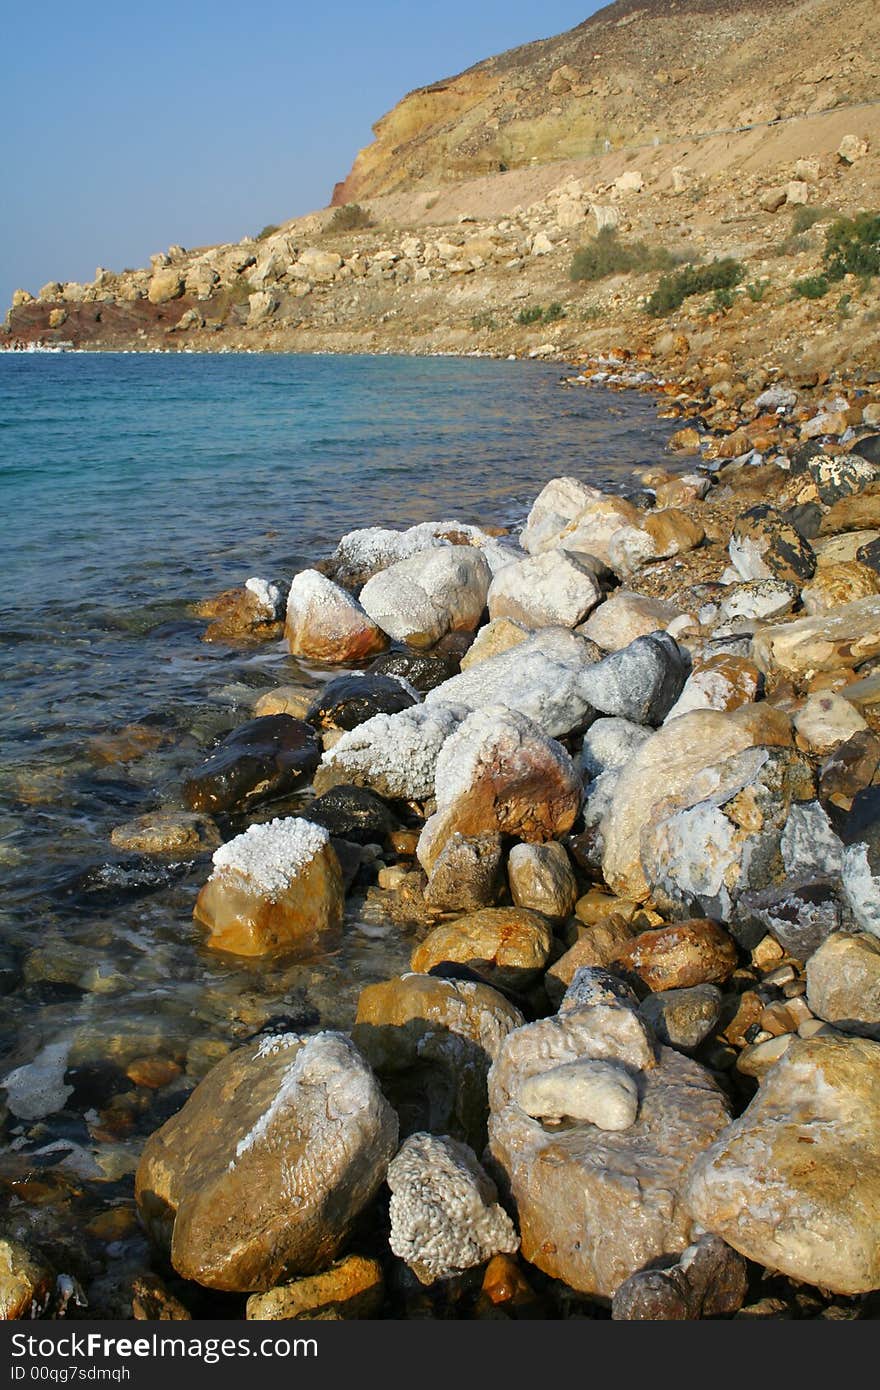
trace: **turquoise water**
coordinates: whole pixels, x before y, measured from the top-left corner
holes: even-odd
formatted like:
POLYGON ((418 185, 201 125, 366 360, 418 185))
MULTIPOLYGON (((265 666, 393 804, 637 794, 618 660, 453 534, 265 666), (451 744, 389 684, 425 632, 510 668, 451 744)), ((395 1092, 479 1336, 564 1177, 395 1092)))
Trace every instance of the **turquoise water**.
MULTIPOLYGON (((180 780, 218 736, 247 718, 260 688, 315 677, 275 645, 239 650, 203 644, 187 604, 254 575, 281 580, 331 550, 343 531, 367 524, 407 525, 430 519, 516 523, 547 478, 567 472, 596 483, 622 487, 635 465, 657 463, 669 432, 647 396, 560 390, 560 367, 479 360, 258 356, 71 356, 0 356, 0 493, 4 582, 0 594, 4 669, 0 734, 0 1079, 28 1066, 27 1084, 48 1089, 45 1112, 26 1119, 14 1112, 0 1131, 0 1200, 9 1175, 36 1169, 58 1198, 15 1207, 24 1227, 54 1240, 57 1227, 81 1232, 96 1212, 131 1209, 131 1177, 144 1136, 172 1111, 212 1059, 274 1019, 306 1026, 348 1026, 361 985, 407 966, 412 943, 400 932, 351 914, 342 950, 331 958, 296 964, 233 961, 207 953, 190 911, 207 871, 207 856, 163 866, 114 853, 108 839, 113 826, 158 806, 180 806, 180 780), (155 745, 133 760, 108 763, 93 740, 133 723, 149 730, 155 745), (164 1088, 134 1087, 125 1072, 134 1057, 166 1058, 181 1070, 164 1088)), ((116 1259, 111 1241, 83 1235, 97 1269, 116 1259)))

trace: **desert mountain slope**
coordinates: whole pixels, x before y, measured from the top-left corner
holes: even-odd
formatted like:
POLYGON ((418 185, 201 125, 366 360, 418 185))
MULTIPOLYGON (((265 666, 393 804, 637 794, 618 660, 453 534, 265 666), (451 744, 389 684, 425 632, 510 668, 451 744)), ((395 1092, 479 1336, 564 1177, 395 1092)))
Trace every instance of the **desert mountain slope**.
POLYGON ((426 180, 440 183, 560 159, 581 159, 624 145, 651 144, 699 132, 738 127, 855 103, 880 96, 880 57, 875 0, 661 0, 618 0, 574 29, 485 60, 460 75, 411 92, 375 125, 376 141, 360 152, 348 177, 335 188, 334 202, 343 203, 410 188, 426 180))

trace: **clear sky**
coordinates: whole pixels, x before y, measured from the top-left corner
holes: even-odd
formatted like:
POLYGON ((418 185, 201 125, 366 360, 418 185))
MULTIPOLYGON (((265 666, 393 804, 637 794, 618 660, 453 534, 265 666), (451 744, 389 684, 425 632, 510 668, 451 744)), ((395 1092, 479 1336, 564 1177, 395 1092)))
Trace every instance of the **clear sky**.
POLYGON ((346 174, 358 149, 370 141, 372 123, 410 89, 449 76, 494 53, 573 27, 601 7, 592 0, 444 0, 436 7, 413 0, 252 1, 251 5, 220 0, 155 0, 142 6, 125 0, 7 0, 2 27, 4 134, 0 144, 0 314, 18 285, 35 293, 47 280, 91 280, 98 264, 115 270, 147 263, 150 254, 176 242, 188 246, 231 240, 328 203, 334 182, 346 174))

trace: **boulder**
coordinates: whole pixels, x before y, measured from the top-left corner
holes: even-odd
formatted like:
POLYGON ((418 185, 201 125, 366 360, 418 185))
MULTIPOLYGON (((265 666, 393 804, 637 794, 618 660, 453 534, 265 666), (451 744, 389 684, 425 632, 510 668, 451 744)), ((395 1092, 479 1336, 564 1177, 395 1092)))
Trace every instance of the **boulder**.
POLYGON ((323 827, 334 837, 360 844, 381 844, 398 826, 398 821, 384 802, 366 788, 350 785, 340 784, 333 787, 308 805, 308 821, 323 827))
POLYGON ((652 730, 621 717, 598 718, 585 732, 578 762, 586 781, 591 781, 610 773, 618 773, 630 760, 638 749, 651 735, 652 730))
POLYGON ((701 544, 705 534, 702 526, 685 512, 675 508, 668 508, 638 516, 637 522, 623 526, 613 534, 603 558, 612 570, 625 580, 647 563, 689 552, 701 544))
POLYGON ((213 855, 214 870, 199 894, 193 916, 210 929, 209 945, 234 954, 252 956, 292 947, 309 948, 341 926, 344 903, 342 872, 327 829, 300 818, 292 817, 255 825, 219 848, 213 855))
POLYGON ((792 622, 767 627, 755 635, 752 646, 753 659, 763 671, 798 681, 809 678, 818 672, 853 669, 880 653, 880 595, 852 601, 832 613, 798 619, 792 622))
POLYGON ((757 699, 762 683, 761 673, 753 662, 746 658, 724 652, 712 655, 696 664, 679 697, 666 716, 666 723, 687 713, 700 709, 731 711, 757 699))
POLYGON ((338 583, 358 587, 364 584, 376 574, 393 564, 424 551, 449 546, 478 546, 495 565, 508 557, 502 553, 506 549, 478 527, 455 521, 422 523, 403 531, 374 527, 355 530, 342 537, 329 562, 330 571, 338 583))
POLYGON ((609 653, 631 645, 635 639, 663 629, 681 615, 681 610, 667 601, 621 589, 596 608, 579 631, 609 653))
POLYGON ((737 1312, 744 1302, 748 1287, 748 1273, 745 1259, 716 1236, 704 1235, 685 1251, 674 1265, 637 1272, 618 1287, 612 1300, 612 1320, 690 1320, 728 1316, 737 1312))
POLYGON ((282 613, 281 595, 277 586, 254 576, 241 587, 226 590, 213 598, 196 604, 193 610, 197 616, 212 619, 203 635, 203 641, 221 641, 230 642, 274 639, 280 635, 279 624, 282 613))
POLYGON ((292 654, 321 662, 347 664, 367 659, 385 650, 389 644, 387 636, 348 592, 315 570, 305 570, 295 576, 289 592, 286 618, 285 635, 292 654))
POLYGON ((824 941, 808 959, 806 969, 808 1002, 813 1013, 842 1032, 860 1034, 880 1040, 880 940, 869 934, 851 935, 837 933, 824 941))
POLYGON ((760 504, 745 511, 735 522, 729 545, 729 555, 734 568, 744 580, 776 579, 793 583, 799 586, 813 576, 816 566, 816 557, 809 543, 784 517, 777 509, 765 504, 760 504))
POLYGON ((341 1249, 356 1219, 377 1193, 397 1145, 398 1121, 356 1047, 342 1033, 326 1032, 309 1037, 294 1034, 270 1035, 228 1055, 202 1081, 179 1112, 148 1140, 136 1173, 135 1194, 142 1221, 154 1240, 169 1251, 178 1274, 214 1289, 251 1292, 271 1289, 286 1276, 322 1271, 341 1249))
POLYGON ((421 974, 407 974, 368 986, 360 994, 352 1038, 376 1072, 400 1119, 403 1133, 426 1130, 462 1139, 480 1152, 484 1143, 488 1103, 486 1077, 503 1039, 525 1022, 519 1010, 488 984, 421 974))
POLYGON ((550 956, 553 940, 551 928, 545 917, 531 909, 515 908, 487 908, 438 925, 412 953, 412 971, 427 973, 449 963, 466 965, 493 985, 503 989, 521 990, 530 986, 545 967, 550 956))
POLYGON ((804 586, 801 596, 804 609, 809 616, 827 613, 845 604, 877 594, 880 583, 880 577, 874 569, 855 560, 821 566, 810 584, 804 586))
POLYGON ((546 844, 518 844, 513 846, 508 857, 508 877, 512 899, 517 906, 539 912, 550 918, 565 919, 572 913, 578 896, 577 884, 566 850, 557 840, 546 844))
POLYGON ((657 632, 637 639, 625 647, 612 653, 586 671, 580 683, 580 689, 592 708, 605 715, 624 718, 638 724, 653 725, 661 723, 681 694, 690 671, 686 655, 671 636, 664 632, 657 632))
POLYGON ((798 588, 796 584, 783 580, 766 578, 736 583, 727 586, 718 606, 717 620, 733 629, 742 619, 742 626, 746 627, 752 623, 761 623, 783 616, 792 610, 798 598, 798 588))
POLYGON ((618 970, 637 977, 653 991, 682 990, 692 986, 725 981, 733 973, 737 963, 737 949, 733 940, 720 924, 709 919, 695 919, 640 933, 627 942, 615 955, 613 963, 618 970))
POLYGON ((49 1304, 55 1285, 55 1276, 43 1260, 17 1241, 7 1238, 0 1238, 0 1320, 9 1321, 34 1319, 44 1314, 49 1304))
POLYGON ((314 731, 308 724, 284 714, 255 718, 240 726, 224 739, 202 765, 185 780, 183 789, 184 799, 192 811, 217 813, 242 810, 286 795, 308 782, 317 767, 320 755, 314 731))
POLYGON ((840 497, 826 512, 820 525, 820 536, 832 536, 841 533, 878 529, 880 525, 880 483, 873 482, 865 485, 858 493, 840 497))
POLYGON ((500 617, 491 621, 479 630, 474 641, 461 660, 461 670, 464 671, 490 658, 504 653, 526 641, 531 634, 530 629, 508 618, 500 617))
POLYGON ((399 650, 381 655, 368 667, 368 674, 388 676, 399 678, 421 695, 441 684, 457 671, 458 663, 451 654, 431 653, 399 650))
POLYGON ((393 564, 368 580, 361 592, 360 601, 368 616, 394 639, 417 648, 430 647, 451 631, 473 631, 478 625, 484 609, 492 576, 488 563, 478 548, 467 546, 449 546, 429 550, 393 564))
POLYGON ((148 291, 149 302, 154 305, 160 305, 179 298, 184 292, 184 280, 178 268, 169 268, 155 271, 150 280, 148 291))
POLYGON ((880 1122, 880 1044, 863 1038, 821 1037, 793 1041, 778 1062, 764 1076, 757 1094, 742 1116, 728 1127, 694 1163, 685 1198, 695 1220, 758 1264, 802 1282, 841 1294, 859 1294, 880 1287, 880 1172, 876 1159, 876 1136, 880 1122))
POLYGON ((496 1165, 505 1177, 517 1209, 524 1257, 547 1274, 584 1293, 609 1298, 624 1280, 651 1262, 684 1249, 691 1239, 692 1224, 680 1200, 694 1158, 720 1134, 729 1119, 725 1100, 709 1075, 694 1062, 664 1047, 656 1057, 652 1043, 632 1008, 612 998, 610 1002, 589 1004, 516 1030, 503 1042, 490 1074, 490 1149, 496 1165), (542 1077, 562 1072, 565 1066, 598 1060, 615 1067, 624 1089, 628 1079, 638 1090, 638 1115, 626 1129, 603 1129, 587 1121, 571 1121, 563 1128, 551 1128, 527 1113, 520 1101, 524 1091, 527 1102, 542 1077))
POLYGON ((492 833, 467 837, 456 833, 450 837, 433 866, 424 894, 426 903, 440 910, 470 912, 489 907, 496 901, 501 890, 502 872, 502 836, 492 833))
POLYGON ((649 890, 641 860, 642 831, 653 824, 664 799, 685 791, 700 772, 708 772, 710 781, 719 782, 718 765, 741 750, 756 747, 789 747, 792 733, 786 716, 767 705, 746 705, 730 714, 706 710, 686 714, 664 726, 641 745, 621 773, 613 791, 610 809, 603 823, 604 848, 603 865, 605 881, 617 895, 643 902, 649 890))
POLYGON ((696 1049, 715 1028, 721 1015, 722 993, 713 983, 700 983, 693 986, 659 990, 649 995, 639 1007, 640 1015, 660 1042, 687 1052, 696 1049))
POLYGON ((470 836, 491 833, 509 834, 534 843, 556 838, 571 828, 580 808, 581 786, 574 764, 565 749, 525 716, 498 704, 470 714, 443 746, 437 758, 434 791, 437 809, 426 823, 419 840, 418 858, 429 874, 444 847, 454 833, 470 836))
POLYGON ((862 717, 848 700, 833 691, 818 691, 808 697, 801 708, 794 713, 793 720, 799 746, 819 757, 824 757, 857 733, 867 731, 868 726, 862 717))
POLYGON ((366 673, 344 675, 330 681, 320 690, 311 703, 305 717, 317 729, 351 730, 377 714, 391 715, 418 703, 417 693, 407 688, 403 681, 394 677, 366 673))
POLYGON ((391 1250, 411 1268, 421 1283, 428 1284, 460 1274, 500 1253, 512 1254, 519 1248, 519 1238, 508 1215, 498 1203, 495 1185, 481 1166, 471 1148, 453 1139, 421 1132, 409 1136, 388 1168, 388 1185, 392 1194, 389 1209, 391 1250))
POLYGON ((344 783, 367 787, 385 798, 421 801, 433 795, 437 760, 441 749, 469 712, 465 708, 438 702, 409 707, 393 715, 376 715, 343 735, 325 755, 314 779, 315 790, 322 793, 334 785, 344 783))
POLYGON ((380 1262, 358 1255, 349 1255, 334 1264, 327 1270, 250 1296, 247 1301, 246 1316, 248 1320, 342 1320, 379 1317, 384 1299, 384 1281, 380 1262))
POLYGON ((563 550, 554 548, 505 567, 493 579, 488 592, 489 613, 493 620, 504 618, 518 622, 532 629, 554 626, 573 628, 600 602, 602 595, 600 585, 592 572, 563 550))
POLYGON ((592 717, 593 710, 583 689, 584 678, 600 655, 595 646, 573 632, 551 627, 538 632, 513 649, 488 659, 452 678, 428 693, 425 704, 442 703, 466 706, 469 710, 480 710, 490 705, 502 704, 527 716, 551 736, 558 736, 579 728, 592 717))
POLYGON ((613 534, 621 525, 638 523, 638 510, 623 498, 604 494, 599 490, 570 477, 553 479, 544 487, 532 507, 520 539, 524 550, 533 556, 560 545, 569 550, 592 554, 607 562, 607 546, 613 534))
POLYGON ((846 914, 841 902, 839 886, 823 878, 814 878, 808 874, 787 877, 780 883, 765 889, 744 892, 739 896, 731 930, 742 946, 750 950, 767 935, 777 941, 787 955, 806 962, 826 939, 846 925, 846 914))
POLYGON ((814 482, 820 501, 829 507, 840 499, 858 493, 870 483, 877 481, 879 471, 875 464, 859 456, 857 452, 836 454, 818 453, 807 461, 807 472, 814 482))

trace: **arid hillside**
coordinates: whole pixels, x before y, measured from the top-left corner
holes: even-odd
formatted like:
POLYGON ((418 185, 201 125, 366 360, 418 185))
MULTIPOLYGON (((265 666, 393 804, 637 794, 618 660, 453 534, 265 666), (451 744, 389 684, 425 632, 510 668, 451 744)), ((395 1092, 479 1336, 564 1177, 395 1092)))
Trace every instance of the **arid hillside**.
POLYGON ((410 93, 374 126, 376 141, 359 154, 348 177, 336 187, 334 202, 341 203, 417 186, 424 181, 446 181, 563 159, 579 159, 617 148, 824 111, 880 95, 880 51, 875 0, 690 0, 619 0, 573 30, 490 58, 461 74, 410 93))

